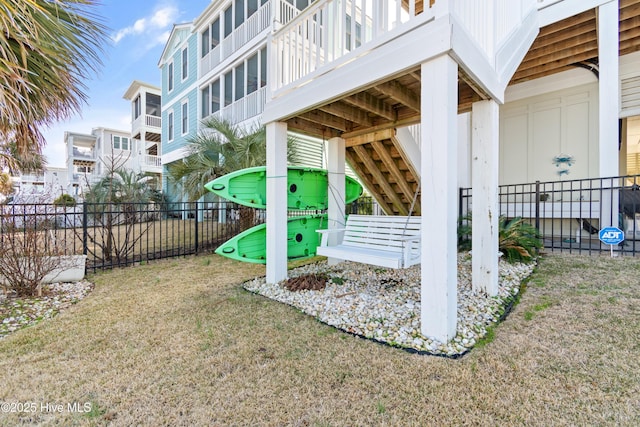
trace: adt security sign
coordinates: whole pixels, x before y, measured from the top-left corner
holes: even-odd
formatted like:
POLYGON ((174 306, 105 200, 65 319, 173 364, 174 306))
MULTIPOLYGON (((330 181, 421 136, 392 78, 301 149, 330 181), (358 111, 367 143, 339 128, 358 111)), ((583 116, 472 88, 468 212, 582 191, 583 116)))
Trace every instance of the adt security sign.
POLYGON ((599 238, 602 243, 612 245, 618 244, 624 241, 624 232, 616 227, 607 227, 600 230, 599 234, 599 238))

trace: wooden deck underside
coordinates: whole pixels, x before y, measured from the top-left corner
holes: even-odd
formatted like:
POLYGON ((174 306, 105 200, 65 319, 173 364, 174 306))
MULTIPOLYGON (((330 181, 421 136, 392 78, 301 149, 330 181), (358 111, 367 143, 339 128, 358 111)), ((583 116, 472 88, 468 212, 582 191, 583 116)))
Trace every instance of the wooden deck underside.
MULTIPOLYGON (((420 96, 421 78, 420 67, 392 76, 357 93, 300 114, 287 120, 288 129, 324 139, 339 136, 346 140, 346 158, 365 186, 388 214, 407 215, 417 187, 418 175, 410 165, 395 136, 394 128, 420 123, 420 96)), ((597 70, 598 54, 596 10, 590 10, 542 28, 535 41, 511 80, 510 85, 531 80, 579 67, 597 70)), ((625 55, 640 50, 640 0, 620 0, 620 34, 619 55, 625 55)), ((472 103, 489 97, 460 69, 458 80, 458 113, 471 111, 472 103)), ((420 198, 411 214, 420 214, 420 198)))

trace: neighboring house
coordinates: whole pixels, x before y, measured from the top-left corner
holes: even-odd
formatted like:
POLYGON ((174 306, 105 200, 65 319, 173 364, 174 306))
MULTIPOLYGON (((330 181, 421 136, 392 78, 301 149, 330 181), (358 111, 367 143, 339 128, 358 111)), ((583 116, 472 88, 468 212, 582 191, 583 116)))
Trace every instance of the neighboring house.
POLYGON ((93 128, 90 134, 71 132, 65 132, 65 143, 67 148, 68 188, 68 193, 74 196, 81 196, 83 191, 106 175, 111 167, 120 167, 135 170, 136 164, 135 153, 137 152, 129 131, 101 128, 93 128))
POLYGON ((159 149, 161 126, 161 90, 157 87, 137 80, 132 82, 123 97, 131 102, 131 131, 111 129, 102 127, 95 128, 88 134, 73 132, 65 132, 65 142, 67 149, 67 173, 68 181, 66 185, 68 193, 74 196, 80 196, 87 187, 104 177, 111 168, 124 168, 139 173, 146 173, 156 178, 149 183, 160 189, 162 169, 159 149))
POLYGON ((15 191, 11 198, 14 203, 36 203, 51 202, 58 196, 67 191, 67 176, 68 172, 67 168, 47 167, 44 170, 39 172, 25 173, 12 177, 13 184, 15 191))
POLYGON ((161 88, 135 80, 124 94, 124 99, 131 101, 131 116, 132 120, 131 133, 133 145, 137 150, 132 156, 135 160, 135 170, 141 172, 153 175, 158 186, 162 183, 162 168, 160 150, 162 124, 161 113, 161 88))
MULTIPOLYGON (((269 92, 268 36, 297 15, 310 4, 309 0, 282 1, 278 0, 213 0, 192 23, 175 24, 158 64, 162 73, 162 163, 165 169, 168 165, 185 157, 185 148, 190 137, 195 136, 202 128, 201 121, 214 115, 249 129, 262 123, 261 115, 269 92)), ((316 167, 325 167, 325 140, 296 132, 295 136, 300 142, 297 164, 316 167)), ((180 188, 175 188, 165 179, 163 187, 170 197, 181 200, 180 188)))
MULTIPOLYGON (((328 167, 341 175, 343 155, 388 214, 407 214, 413 195, 420 189, 419 209, 422 219, 422 285, 421 332, 446 342, 456 334, 457 193, 460 185, 473 187, 473 288, 495 295, 498 281, 497 237, 499 210, 497 191, 498 184, 561 179, 553 159, 564 154, 574 159, 569 178, 617 176, 628 171, 627 156, 640 112, 640 34, 637 23, 640 18, 640 0, 489 0, 481 2, 462 0, 393 0, 378 2, 350 0, 318 0, 304 13, 273 29, 267 60, 274 68, 268 78, 269 93, 261 119, 267 126, 268 148, 273 154, 266 173, 273 178, 267 198, 267 281, 274 283, 286 278, 286 214, 277 203, 286 197, 284 146, 287 132, 299 132, 329 140, 328 167)), ((329 227, 341 227, 339 197, 329 209, 329 227)), ((618 213, 601 212, 600 226, 611 225, 618 213)), ((614 197, 610 192, 599 197, 614 197)), ((278 22, 274 11, 271 21, 278 22)), ((278 7, 289 2, 275 2, 278 7)))

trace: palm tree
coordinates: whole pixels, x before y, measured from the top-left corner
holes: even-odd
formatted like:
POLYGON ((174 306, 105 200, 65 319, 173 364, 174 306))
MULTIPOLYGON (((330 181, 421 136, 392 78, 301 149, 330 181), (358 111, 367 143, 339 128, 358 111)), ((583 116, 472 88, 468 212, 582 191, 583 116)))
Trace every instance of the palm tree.
MULTIPOLYGON (((197 135, 189 139, 187 150, 188 154, 182 162, 176 162, 170 165, 168 169, 170 180, 177 185, 182 187, 190 201, 198 200, 207 193, 203 185, 216 178, 234 171, 246 168, 266 165, 266 130, 264 126, 247 129, 235 125, 223 119, 212 117, 203 121, 204 129, 197 135)), ((253 224, 253 210, 245 207, 240 207, 240 229, 245 229, 253 224)), ((296 157, 295 144, 295 138, 289 137, 288 142, 287 157, 289 162, 294 162, 296 157)))
POLYGON ((96 0, 0 0, 0 86, 0 141, 15 142, 19 154, 25 159, 32 153, 40 153, 45 142, 40 129, 59 120, 67 118, 74 112, 78 111, 87 98, 83 81, 101 65, 101 53, 107 39, 107 31, 92 10, 97 4, 96 0))
POLYGON ((108 174, 91 186, 84 196, 88 212, 94 224, 94 236, 89 236, 89 240, 100 249, 104 260, 111 262, 115 258, 119 264, 133 254, 137 242, 144 236, 150 225, 149 221, 153 215, 152 204, 158 201, 158 193, 154 190, 155 186, 151 182, 154 178, 150 175, 121 168, 109 170, 108 174), (141 224, 146 221, 146 225, 141 224))
POLYGON ((5 196, 5 198, 13 194, 14 190, 13 185, 10 174, 6 172, 0 172, 0 195, 5 196))
MULTIPOLYGON (((187 157, 181 162, 176 162, 170 165, 168 169, 170 179, 176 184, 182 187, 190 201, 197 200, 207 193, 203 186, 215 178, 234 171, 246 168, 266 165, 266 128, 262 126, 246 130, 225 120, 213 117, 203 121, 204 130, 194 137, 190 138, 187 148, 187 157)), ((296 158, 295 143, 296 139, 289 136, 287 158, 289 162, 294 162, 296 158)))

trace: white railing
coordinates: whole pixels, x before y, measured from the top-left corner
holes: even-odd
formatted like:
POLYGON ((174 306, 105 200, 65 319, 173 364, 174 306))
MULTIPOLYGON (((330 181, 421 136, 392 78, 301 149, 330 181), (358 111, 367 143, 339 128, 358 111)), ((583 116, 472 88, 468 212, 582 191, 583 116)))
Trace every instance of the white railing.
POLYGON ((203 76, 209 72, 239 49, 261 33, 270 26, 271 18, 271 5, 272 1, 283 1, 281 0, 273 0, 266 3, 237 28, 221 41, 221 44, 217 46, 205 55, 200 61, 200 75, 203 76))
POLYGON ((160 156, 152 155, 145 155, 144 158, 144 165, 146 166, 157 167, 161 167, 162 165, 160 156))
POLYGON ((22 183, 33 182, 44 182, 45 180, 45 176, 43 175, 34 175, 29 174, 25 175, 21 175, 20 178, 22 183))
POLYGON ((161 128, 161 117, 150 115, 145 115, 146 119, 146 126, 158 128, 161 128))
POLYGON ((222 46, 218 45, 209 51, 200 61, 200 76, 204 75, 220 64, 221 60, 221 47, 222 46))
POLYGON ((266 87, 263 87, 233 103, 210 115, 209 117, 215 117, 237 123, 259 115, 263 112, 266 101, 266 87))
POLYGON ((138 116, 133 122, 132 125, 132 132, 135 136, 143 126, 159 129, 161 128, 161 117, 146 114, 138 116))
POLYGON ((496 51, 509 35, 513 31, 519 27, 526 16, 537 7, 537 0, 456 0, 451 3, 451 11, 458 19, 460 23, 493 63, 496 51))
MULTIPOLYGON (((384 34, 414 20, 421 14, 433 14, 430 9, 422 11, 415 6, 424 3, 416 0, 389 0, 385 1, 373 0, 321 0, 314 3, 274 34, 272 51, 275 56, 270 81, 274 92, 312 73, 318 69, 343 57, 357 49, 362 49, 369 43, 384 34)), ((278 10, 288 13, 282 5, 278 10)))

